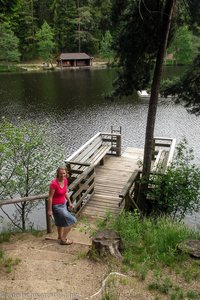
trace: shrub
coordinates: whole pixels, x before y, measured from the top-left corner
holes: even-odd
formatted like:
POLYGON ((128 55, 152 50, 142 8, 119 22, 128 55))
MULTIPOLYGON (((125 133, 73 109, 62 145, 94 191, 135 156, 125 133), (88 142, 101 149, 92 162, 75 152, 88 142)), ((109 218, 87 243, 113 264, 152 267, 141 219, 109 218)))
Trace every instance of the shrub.
POLYGON ((177 147, 176 151, 176 155, 172 164, 167 170, 165 174, 161 175, 154 175, 153 181, 155 182, 154 188, 151 193, 151 195, 154 200, 151 200, 152 212, 157 215, 160 214, 164 214, 169 216, 173 218, 183 219, 187 213, 198 212, 200 208, 200 168, 193 163, 194 156, 193 154, 193 150, 188 148, 188 144, 186 139, 183 140, 177 147))

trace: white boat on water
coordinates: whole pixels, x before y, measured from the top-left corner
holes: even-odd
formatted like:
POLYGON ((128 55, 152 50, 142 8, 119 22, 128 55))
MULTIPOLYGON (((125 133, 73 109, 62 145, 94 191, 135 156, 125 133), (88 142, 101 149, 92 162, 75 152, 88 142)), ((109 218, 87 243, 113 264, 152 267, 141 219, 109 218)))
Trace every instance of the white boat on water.
MULTIPOLYGON (((146 91, 148 90, 143 90, 139 91, 139 89, 137 92, 139 97, 142 99, 150 99, 150 95, 152 95, 146 91)), ((170 99, 174 98, 170 95, 166 96, 168 97, 162 97, 159 93, 159 99, 170 99)))
POLYGON ((146 91, 148 90, 143 90, 141 91, 137 91, 137 92, 139 96, 139 97, 144 98, 150 99, 148 98, 150 98, 150 94, 146 91))

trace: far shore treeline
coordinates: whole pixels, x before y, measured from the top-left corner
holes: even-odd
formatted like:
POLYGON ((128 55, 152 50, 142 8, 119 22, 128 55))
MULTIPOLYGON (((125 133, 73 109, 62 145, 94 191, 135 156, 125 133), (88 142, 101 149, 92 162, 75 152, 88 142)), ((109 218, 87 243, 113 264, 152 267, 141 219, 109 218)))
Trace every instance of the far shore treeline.
MULTIPOLYGON (((116 38, 116 29, 114 25, 114 20, 117 13, 114 9, 116 0, 81 0, 77 1, 71 0, 22 0, 4 1, 0 0, 0 34, 1 38, 0 45, 0 65, 15 62, 24 62, 39 59, 48 62, 55 61, 58 55, 63 52, 84 52, 96 58, 105 59, 109 62, 113 62, 115 54, 112 49, 112 45, 116 38)), ((186 22, 183 22, 177 32, 174 40, 167 52, 167 61, 171 64, 190 64, 197 53, 199 38, 191 31, 186 22)))

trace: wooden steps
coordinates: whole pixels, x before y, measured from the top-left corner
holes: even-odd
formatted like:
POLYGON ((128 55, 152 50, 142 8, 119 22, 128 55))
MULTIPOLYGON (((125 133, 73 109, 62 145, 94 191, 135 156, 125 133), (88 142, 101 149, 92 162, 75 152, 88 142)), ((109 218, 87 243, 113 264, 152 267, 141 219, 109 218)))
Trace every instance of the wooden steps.
POLYGON ((119 204, 120 200, 119 195, 122 189, 125 185, 133 172, 138 168, 137 163, 139 159, 142 159, 143 153, 143 149, 127 148, 123 155, 119 157, 107 155, 103 166, 96 166, 95 171, 95 193, 90 199, 82 210, 81 215, 84 216, 100 218, 104 218, 109 211, 113 215, 119 214, 122 209, 122 207, 119 208, 119 204))

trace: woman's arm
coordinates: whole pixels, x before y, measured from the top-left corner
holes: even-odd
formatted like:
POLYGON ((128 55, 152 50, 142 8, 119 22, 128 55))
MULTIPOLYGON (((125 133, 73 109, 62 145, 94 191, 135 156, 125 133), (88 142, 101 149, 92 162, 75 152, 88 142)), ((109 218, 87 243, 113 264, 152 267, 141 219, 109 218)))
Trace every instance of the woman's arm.
POLYGON ((55 190, 54 190, 50 188, 49 187, 49 191, 48 204, 48 215, 51 216, 52 216, 52 201, 55 190))
POLYGON ((73 206, 71 202, 70 198, 68 194, 68 192, 66 192, 65 196, 69 204, 69 207, 72 208, 73 208, 73 206))

